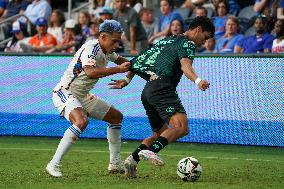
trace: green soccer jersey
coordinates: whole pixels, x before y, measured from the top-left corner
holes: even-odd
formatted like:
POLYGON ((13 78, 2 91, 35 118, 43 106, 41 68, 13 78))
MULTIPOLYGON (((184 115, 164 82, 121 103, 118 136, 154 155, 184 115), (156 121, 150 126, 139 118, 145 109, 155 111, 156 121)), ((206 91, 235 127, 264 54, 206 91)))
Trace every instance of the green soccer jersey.
POLYGON ((132 64, 131 67, 131 71, 148 81, 151 76, 156 76, 170 79, 173 85, 177 86, 183 73, 181 67, 180 60, 183 58, 188 58, 192 60, 194 59, 194 56, 196 47, 194 42, 190 41, 186 36, 182 35, 177 35, 179 36, 174 36, 163 39, 158 42, 151 48, 146 50, 141 54, 135 58, 131 60, 132 64))

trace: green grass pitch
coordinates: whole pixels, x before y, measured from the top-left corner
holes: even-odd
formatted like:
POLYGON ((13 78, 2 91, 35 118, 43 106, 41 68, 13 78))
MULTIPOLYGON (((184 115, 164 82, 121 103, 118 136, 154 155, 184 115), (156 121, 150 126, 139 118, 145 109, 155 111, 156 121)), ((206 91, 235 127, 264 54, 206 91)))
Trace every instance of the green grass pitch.
MULTIPOLYGON (((108 145, 106 140, 85 139, 81 139, 73 146, 68 154, 63 158, 62 165, 63 178, 52 178, 45 173, 45 166, 52 156, 60 139, 56 138, 26 137, 0 137, 0 188, 53 189, 137 189, 173 189, 177 188, 200 189, 262 189, 267 188, 284 189, 284 148, 229 145, 203 144, 181 143, 173 143, 166 147, 160 154, 162 158, 166 161, 166 165, 161 168, 155 167, 147 162, 140 162, 138 169, 138 179, 128 179, 122 174, 110 175, 107 170, 108 160, 108 145), (176 170, 176 165, 179 160, 187 156, 192 156, 198 159, 203 167, 203 171, 200 178, 197 182, 184 182, 177 177, 176 170)), ((122 143, 122 157, 125 158, 138 146, 139 142, 127 141, 122 143)))

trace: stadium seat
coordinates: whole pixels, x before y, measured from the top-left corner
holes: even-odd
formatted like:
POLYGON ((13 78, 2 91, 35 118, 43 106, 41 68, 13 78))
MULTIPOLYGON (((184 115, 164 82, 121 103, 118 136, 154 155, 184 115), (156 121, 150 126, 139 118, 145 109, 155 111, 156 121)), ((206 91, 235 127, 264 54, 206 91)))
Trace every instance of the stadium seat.
POLYGON ((155 8, 154 10, 153 8, 153 16, 156 18, 161 19, 159 18, 163 15, 162 14, 159 8, 155 8))
POLYGON ((250 26, 252 27, 248 28, 244 34, 246 36, 255 35, 255 30, 254 26, 250 26))
POLYGON ((249 27, 251 26, 250 21, 249 19, 245 18, 238 18, 239 22, 240 29, 240 33, 244 34, 249 27))
POLYGON ((255 16, 256 16, 257 13, 253 10, 253 6, 251 5, 252 6, 243 7, 245 8, 241 9, 238 15, 239 18, 243 18, 250 19, 255 16))
POLYGON ((190 10, 187 8, 176 8, 175 11, 176 12, 180 14, 185 21, 189 16, 190 14, 190 10))
POLYGON ((214 17, 215 13, 215 10, 212 8, 208 7, 206 8, 208 13, 207 12, 207 17, 210 18, 214 17))

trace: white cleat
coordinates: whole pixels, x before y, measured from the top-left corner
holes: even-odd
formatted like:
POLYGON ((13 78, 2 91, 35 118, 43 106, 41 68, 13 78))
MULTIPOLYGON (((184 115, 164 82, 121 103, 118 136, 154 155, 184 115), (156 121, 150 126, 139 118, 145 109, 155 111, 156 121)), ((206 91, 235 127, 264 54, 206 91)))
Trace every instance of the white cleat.
POLYGON ((50 162, 49 162, 46 167, 46 171, 49 172, 47 173, 54 177, 62 177, 62 174, 59 167, 60 167, 60 165, 54 164, 53 164, 50 162))
POLYGON ((157 166, 161 166, 165 165, 165 162, 155 153, 149 150, 142 150, 138 153, 140 160, 144 159, 143 160, 151 161, 151 163, 157 166))
POLYGON ((136 177, 137 167, 137 162, 134 160, 132 155, 130 155, 125 161, 124 165, 125 167, 125 175, 129 178, 136 178, 137 176, 136 177))
POLYGON ((115 164, 113 163, 109 163, 108 169, 109 173, 124 173, 125 171, 124 165, 122 161, 119 162, 115 164))

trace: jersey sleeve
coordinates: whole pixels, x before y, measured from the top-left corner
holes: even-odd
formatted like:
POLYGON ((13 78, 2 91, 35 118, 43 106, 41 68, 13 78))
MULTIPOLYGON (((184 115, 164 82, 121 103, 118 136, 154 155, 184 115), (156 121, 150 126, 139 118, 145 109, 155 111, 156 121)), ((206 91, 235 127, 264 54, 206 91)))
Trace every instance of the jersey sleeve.
POLYGON ((183 58, 188 58, 192 60, 194 59, 195 52, 196 48, 195 44, 186 40, 183 40, 179 45, 177 51, 179 59, 180 61, 183 58))
POLYGON ((87 66, 95 66, 96 68, 96 57, 101 49, 100 48, 98 44, 94 46, 87 46, 82 50, 80 55, 79 56, 80 61, 81 59, 82 67, 89 65, 87 66))

